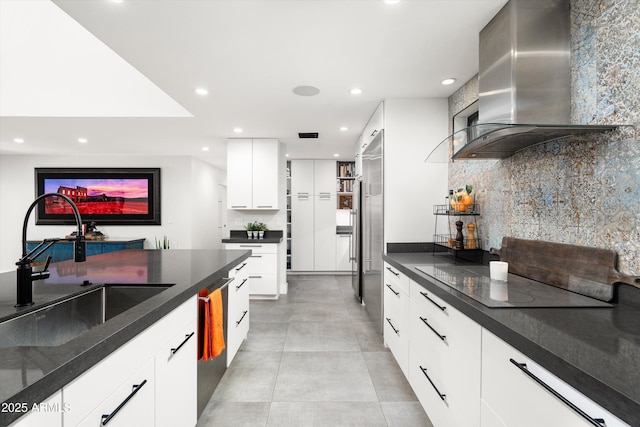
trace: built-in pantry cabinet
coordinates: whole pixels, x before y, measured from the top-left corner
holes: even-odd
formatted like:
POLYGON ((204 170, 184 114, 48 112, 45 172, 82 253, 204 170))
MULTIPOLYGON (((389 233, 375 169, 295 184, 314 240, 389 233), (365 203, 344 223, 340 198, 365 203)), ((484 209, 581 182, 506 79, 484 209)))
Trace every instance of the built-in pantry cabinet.
POLYGON ((227 144, 227 208, 239 210, 279 210, 279 172, 280 168, 279 141, 275 139, 228 139, 227 144))
POLYGON ((598 425, 599 420, 608 427, 623 427, 628 425, 512 347, 390 264, 384 263, 384 339, 430 419, 435 427, 530 427, 547 426, 579 427, 598 425))

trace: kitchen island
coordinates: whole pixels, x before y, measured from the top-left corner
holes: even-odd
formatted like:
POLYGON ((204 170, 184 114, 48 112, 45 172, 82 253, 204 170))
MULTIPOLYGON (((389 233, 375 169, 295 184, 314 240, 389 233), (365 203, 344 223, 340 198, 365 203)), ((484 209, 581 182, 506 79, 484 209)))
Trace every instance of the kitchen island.
POLYGON ((159 285, 170 285, 160 292, 83 334, 60 345, 52 346, 21 346, 0 348, 0 401, 6 410, 0 411, 0 426, 7 425, 24 414, 21 408, 32 408, 93 367, 198 293, 205 286, 211 291, 217 286, 221 286, 230 269, 250 256, 251 251, 203 250, 126 250, 90 257, 84 262, 64 261, 50 265, 51 277, 45 280, 34 282, 34 306, 17 309, 13 307, 16 297, 16 272, 0 273, 0 321, 14 317, 55 301, 66 299, 75 294, 87 293, 106 284, 159 285))
MULTIPOLYGON (((418 270, 418 266, 433 265, 452 265, 449 256, 422 252, 418 253, 390 253, 382 257, 386 263, 465 316, 549 372, 622 420, 630 425, 640 425, 640 339, 640 290, 627 285, 620 285, 618 289, 618 302, 611 307, 587 308, 490 308, 430 275, 418 270)), ((517 394, 518 390, 507 390, 507 393, 517 394)), ((536 409, 545 412, 545 407, 536 409)), ((483 350, 486 343, 482 341, 483 350)))

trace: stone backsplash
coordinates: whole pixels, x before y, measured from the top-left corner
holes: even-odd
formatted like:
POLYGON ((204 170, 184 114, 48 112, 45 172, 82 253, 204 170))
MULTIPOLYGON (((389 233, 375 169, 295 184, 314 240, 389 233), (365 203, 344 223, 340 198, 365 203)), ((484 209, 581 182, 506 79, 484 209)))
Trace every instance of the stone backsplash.
MULTIPOLYGON (((478 219, 478 229, 483 248, 500 247, 503 236, 509 236, 614 249, 619 255, 619 270, 627 274, 640 276, 640 142, 637 135, 640 124, 640 2, 636 0, 572 0, 571 4, 572 46, 572 122, 579 124, 627 124, 633 126, 606 133, 570 140, 557 140, 525 149, 504 160, 458 160, 449 164, 449 187, 454 188, 473 183, 481 215, 478 219)), ((478 99, 478 81, 476 75, 448 99, 450 118, 478 99)))

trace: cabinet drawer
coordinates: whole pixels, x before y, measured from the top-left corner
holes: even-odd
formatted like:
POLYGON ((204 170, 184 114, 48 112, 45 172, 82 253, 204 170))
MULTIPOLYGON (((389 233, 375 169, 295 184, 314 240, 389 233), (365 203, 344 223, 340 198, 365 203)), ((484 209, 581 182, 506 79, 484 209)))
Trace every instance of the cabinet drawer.
POLYGON ((277 254, 277 244, 273 243, 225 243, 225 249, 247 250, 251 250, 253 254, 261 254, 268 253, 277 254))
POLYGON ((92 427, 103 425, 105 421, 104 416, 109 414, 110 418, 107 425, 111 427, 126 426, 147 426, 151 427, 155 425, 155 395, 154 362, 151 358, 146 364, 123 382, 118 388, 101 403, 78 425, 82 427, 92 427))
POLYGON ((230 312, 228 316, 227 337, 227 341, 226 345, 227 349, 227 366, 229 366, 243 342, 247 337, 250 325, 250 312, 249 305, 248 303, 232 313, 230 312))
POLYGON ((603 419, 608 427, 626 426, 626 424, 576 390, 553 375, 488 331, 482 330, 482 397, 484 414, 483 419, 490 419, 488 409, 507 426, 519 427, 556 425, 566 427, 580 427, 592 425, 555 395, 528 375, 534 375, 557 393, 594 419, 603 419))
POLYGON ((415 302, 426 310, 432 316, 436 316, 444 318, 449 317, 450 313, 454 310, 450 305, 416 282, 410 279, 410 299, 415 302))
POLYGON ((251 295, 273 295, 277 294, 277 276, 273 275, 253 275, 249 277, 249 291, 251 295))
POLYGON ((248 266, 244 269, 246 274, 249 276, 256 275, 273 275, 277 274, 277 254, 270 254, 254 254, 250 256, 248 266))
POLYGON ((385 285, 384 294, 384 310, 383 329, 384 341, 391 351, 404 374, 408 376, 408 353, 409 333, 408 320, 409 298, 404 292, 395 290, 393 285, 385 285))
POLYGON ((429 357, 411 342, 409 346, 409 381, 416 395, 429 417, 435 427, 441 427, 456 426, 452 423, 448 407, 451 396, 448 395, 449 391, 445 384, 442 360, 438 357, 429 357))
POLYGON ((397 288, 401 289, 404 293, 409 294, 409 278, 400 272, 399 270, 387 263, 384 263, 384 280, 385 284, 392 284, 397 290, 397 288))

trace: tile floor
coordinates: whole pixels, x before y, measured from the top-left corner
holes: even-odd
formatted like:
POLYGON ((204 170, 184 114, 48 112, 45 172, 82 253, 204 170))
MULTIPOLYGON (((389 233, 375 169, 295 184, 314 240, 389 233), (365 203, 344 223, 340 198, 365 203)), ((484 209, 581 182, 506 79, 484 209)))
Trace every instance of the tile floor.
POLYGON ((283 427, 328 426, 367 426, 433 427, 389 350, 385 348, 363 308, 353 297, 350 276, 297 276, 289 275, 289 292, 277 301, 250 301, 251 325, 249 335, 221 381, 199 420, 197 427, 214 426, 218 427, 265 426, 283 427))

